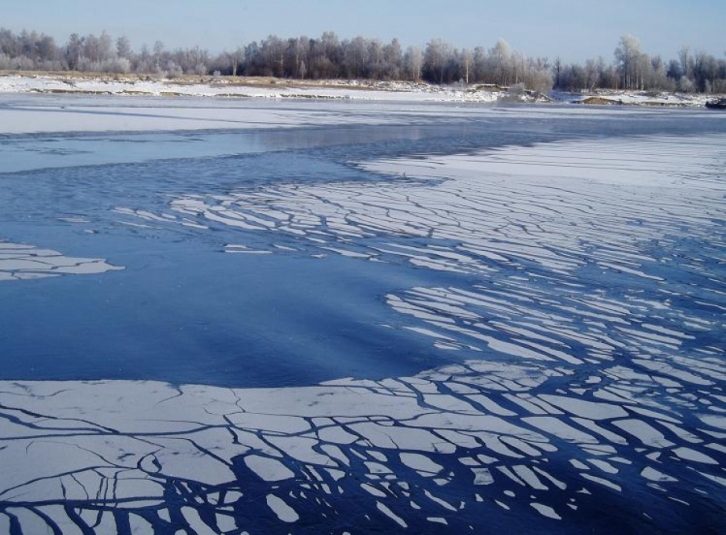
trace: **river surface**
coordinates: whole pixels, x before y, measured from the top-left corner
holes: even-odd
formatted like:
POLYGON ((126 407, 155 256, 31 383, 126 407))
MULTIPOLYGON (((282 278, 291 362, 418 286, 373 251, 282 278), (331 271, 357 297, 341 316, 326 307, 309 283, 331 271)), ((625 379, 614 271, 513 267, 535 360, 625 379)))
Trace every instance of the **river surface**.
POLYGON ((0 136, 0 441, 0 532, 39 533, 48 530, 138 533, 349 532, 392 531, 431 532, 718 532, 726 529, 726 321, 726 119, 706 111, 550 107, 349 103, 5 97, 0 115, 30 125, 0 136), (97 132, 74 132, 73 120, 97 118, 97 132), (214 115, 219 124, 192 122, 214 115))

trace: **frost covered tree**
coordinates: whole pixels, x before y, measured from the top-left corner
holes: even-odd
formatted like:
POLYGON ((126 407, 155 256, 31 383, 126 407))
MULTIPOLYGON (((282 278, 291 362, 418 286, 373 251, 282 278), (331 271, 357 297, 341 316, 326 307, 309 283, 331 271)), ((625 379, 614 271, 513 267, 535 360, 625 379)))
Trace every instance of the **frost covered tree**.
POLYGON ((615 55, 622 82, 623 89, 642 89, 643 71, 645 63, 642 57, 639 39, 631 35, 623 35, 615 51, 615 55))
POLYGON ((78 66, 80 61, 83 56, 84 48, 84 39, 74 32, 70 37, 67 46, 66 44, 65 58, 70 70, 75 70, 78 66))
POLYGON ((678 55, 678 59, 680 62, 681 70, 681 74, 689 78, 692 74, 692 63, 690 53, 690 49, 688 46, 684 46, 679 50, 678 55))
POLYGON ((349 78, 358 78, 364 76, 364 71, 369 62, 369 49, 367 41, 361 36, 357 36, 351 41, 345 41, 343 44, 343 62, 345 75, 349 78))
POLYGON ((393 79, 400 79, 403 65, 403 54, 401 46, 398 40, 394 38, 391 42, 383 47, 383 55, 384 67, 383 71, 386 78, 393 79))
POLYGON ((269 76, 275 76, 280 78, 284 78, 284 67, 285 45, 282 39, 274 35, 270 35, 267 39, 263 40, 259 49, 265 69, 264 75, 269 76))
POLYGON ((286 53, 286 76, 290 76, 296 78, 304 79, 306 72, 306 67, 305 62, 308 56, 309 50, 309 39, 302 35, 301 37, 288 39, 286 53))
POLYGON ((116 53, 119 58, 133 59, 133 52, 130 41, 128 37, 122 34, 116 41, 116 53))
POLYGON ((603 58, 600 57, 595 60, 591 59, 587 59, 585 66, 585 78, 586 88, 590 91, 592 91, 601 84, 602 74, 605 67, 603 58))
POLYGON ((423 61, 423 54, 420 48, 413 46, 407 48, 403 58, 404 64, 404 70, 408 79, 415 81, 421 80, 423 61))
POLYGON ((52 37, 33 31, 23 31, 18 34, 0 27, 0 70, 79 70, 96 72, 153 74, 175 76, 186 74, 204 75, 217 71, 222 75, 261 75, 285 78, 358 78, 376 80, 402 79, 443 84, 459 82, 508 86, 524 83, 527 89, 545 92, 553 86, 564 90, 627 89, 714 92, 726 92, 726 58, 718 58, 705 52, 684 47, 669 61, 644 53, 636 36, 624 35, 617 44, 613 62, 608 64, 601 58, 587 60, 582 64, 565 64, 557 57, 551 66, 546 58, 529 57, 514 49, 502 39, 491 48, 456 49, 441 39, 430 40, 424 49, 410 45, 404 50, 396 38, 389 43, 361 36, 341 41, 334 32, 326 32, 318 39, 302 36, 283 39, 273 35, 264 40, 240 45, 232 52, 223 51, 213 57, 201 47, 167 50, 161 41, 157 41, 151 50, 145 45, 136 53, 125 35, 114 41, 108 33, 81 35, 74 32, 65 44, 57 46, 52 37))
POLYGON ((523 71, 521 79, 527 88, 545 94, 551 90, 553 86, 553 80, 551 67, 546 58, 536 58, 523 61, 523 71))
POLYGON ((428 42, 424 54, 423 76, 428 80, 437 83, 444 83, 444 77, 448 61, 451 54, 451 48, 449 44, 440 39, 435 39, 428 42))
POLYGON ((681 92, 688 93, 693 92, 695 88, 695 85, 687 76, 683 75, 678 81, 677 86, 677 90, 681 92))
POLYGON ((494 78, 494 83, 507 86, 511 83, 516 83, 513 76, 512 53, 510 45, 504 40, 500 39, 490 51, 488 60, 490 73, 494 78))

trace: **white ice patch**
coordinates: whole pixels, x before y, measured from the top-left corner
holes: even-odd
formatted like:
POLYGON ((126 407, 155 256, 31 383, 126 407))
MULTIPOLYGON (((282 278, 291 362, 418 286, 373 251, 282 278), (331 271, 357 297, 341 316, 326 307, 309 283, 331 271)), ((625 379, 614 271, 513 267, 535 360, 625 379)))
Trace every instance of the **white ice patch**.
POLYGON ((377 505, 378 510, 388 517, 400 526, 404 528, 408 527, 407 523, 399 516, 392 512, 391 509, 381 502, 379 501, 377 505))
POLYGON ((402 452, 400 456, 401 461, 407 466, 417 471, 434 475, 440 472, 443 468, 442 466, 434 462, 429 458, 423 455, 415 453, 408 453, 402 452))
POLYGON ((266 481, 280 481, 294 477, 294 473, 282 464, 279 460, 273 458, 250 455, 244 459, 247 466, 261 478, 266 481))
POLYGON ((539 503, 531 503, 531 506, 536 510, 543 516, 551 519, 558 520, 562 520, 562 517, 556 513, 556 511, 551 507, 544 504, 539 503))
POLYGON ((273 494, 268 494, 266 500, 268 506, 277 516, 282 521, 288 523, 294 523, 299 520, 299 516, 294 509, 287 504, 284 500, 273 494))
POLYGON ((472 472, 474 473, 474 485, 479 486, 486 485, 490 485, 494 483, 494 479, 489 469, 481 467, 483 468, 472 468, 472 472))
POLYGON ((41 249, 28 245, 0 241, 0 281, 5 281, 52 277, 69 274, 87 275, 104 273, 110 271, 123 269, 123 267, 112 266, 102 259, 68 257, 57 251, 46 249, 41 249))

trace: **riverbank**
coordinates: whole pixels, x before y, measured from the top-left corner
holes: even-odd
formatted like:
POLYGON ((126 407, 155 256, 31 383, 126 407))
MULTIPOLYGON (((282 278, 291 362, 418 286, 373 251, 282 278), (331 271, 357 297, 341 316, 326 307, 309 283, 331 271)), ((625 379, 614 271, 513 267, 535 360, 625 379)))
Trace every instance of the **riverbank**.
POLYGON ((679 93, 622 91, 599 91, 584 93, 557 92, 547 96, 534 92, 486 84, 441 86, 418 82, 394 81, 328 80, 317 81, 285 80, 268 77, 233 77, 185 76, 173 79, 134 75, 105 75, 82 73, 14 73, 0 74, 0 93, 25 94, 62 94, 177 97, 253 98, 339 100, 361 100, 391 102, 461 102, 484 103, 512 102, 535 103, 566 103, 592 105, 619 105, 701 107, 714 96, 679 93))

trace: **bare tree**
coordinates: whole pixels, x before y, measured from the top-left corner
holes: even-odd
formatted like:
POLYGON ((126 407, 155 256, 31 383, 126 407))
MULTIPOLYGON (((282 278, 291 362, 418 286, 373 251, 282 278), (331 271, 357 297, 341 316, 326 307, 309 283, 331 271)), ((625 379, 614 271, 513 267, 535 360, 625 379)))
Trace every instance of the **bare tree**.
POLYGON ((680 62, 682 75, 690 78, 692 74, 692 63, 690 54, 690 50, 688 46, 683 46, 678 53, 678 58, 680 62))
POLYGON ((470 73, 472 65, 473 57, 472 52, 468 49, 464 48, 461 53, 461 61, 463 65, 464 75, 464 80, 467 85, 470 83, 470 73))
POLYGON ((555 75, 555 79, 554 83, 556 88, 562 88, 561 80, 562 68, 563 70, 561 59, 559 56, 555 58, 553 65, 553 70, 555 75))
POLYGON ((244 51, 239 47, 229 54, 230 64, 231 62, 231 72, 232 76, 237 77, 239 68, 244 58, 244 51))

